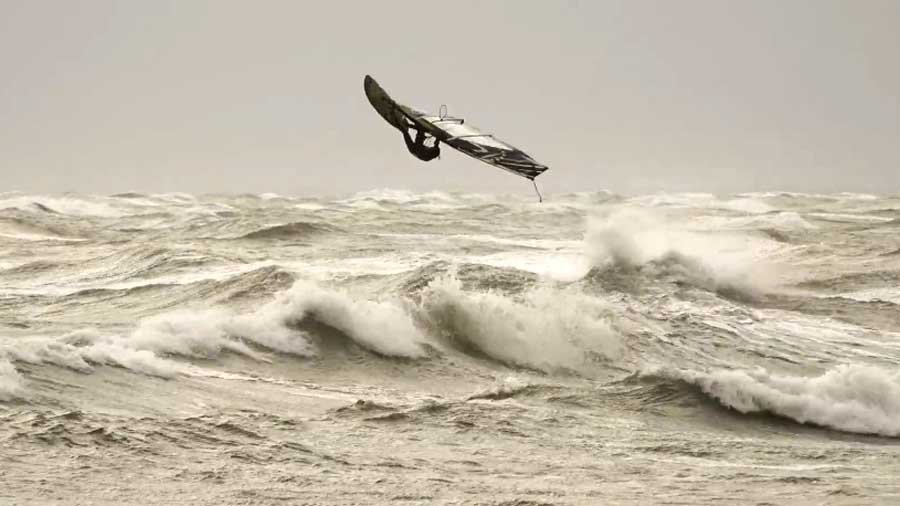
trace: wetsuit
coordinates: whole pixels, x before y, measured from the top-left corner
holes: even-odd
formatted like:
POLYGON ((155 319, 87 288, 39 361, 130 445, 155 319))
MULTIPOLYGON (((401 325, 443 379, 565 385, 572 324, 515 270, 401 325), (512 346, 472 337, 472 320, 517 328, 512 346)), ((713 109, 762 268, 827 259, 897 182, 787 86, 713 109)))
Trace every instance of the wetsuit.
POLYGON ((425 145, 426 136, 425 132, 421 130, 417 130, 415 141, 412 140, 407 130, 402 130, 405 142, 410 152, 422 161, 430 161, 436 158, 440 155, 439 141, 435 138, 435 145, 431 147, 425 145))

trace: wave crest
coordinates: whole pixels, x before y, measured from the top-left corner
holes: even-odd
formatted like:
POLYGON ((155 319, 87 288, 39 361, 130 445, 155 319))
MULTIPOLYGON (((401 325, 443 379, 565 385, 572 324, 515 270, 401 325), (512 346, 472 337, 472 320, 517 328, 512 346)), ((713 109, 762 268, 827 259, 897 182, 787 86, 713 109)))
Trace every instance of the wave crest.
POLYGON ((599 300, 574 291, 564 291, 544 286, 527 291, 516 299, 494 292, 468 292, 463 290, 461 281, 451 276, 444 276, 430 283, 423 293, 420 305, 421 317, 437 336, 462 351, 485 356, 503 363, 550 372, 565 369, 584 372, 589 364, 596 360, 615 360, 623 355, 623 347, 612 325, 612 312, 599 300))
POLYGON ((656 215, 634 209, 624 209, 590 219, 585 240, 588 254, 594 266, 588 274, 588 279, 602 281, 615 281, 618 288, 633 289, 641 286, 640 280, 627 278, 643 277, 649 281, 663 280, 679 284, 686 284, 732 297, 753 299, 768 291, 766 266, 760 263, 749 237, 730 235, 710 235, 692 231, 683 224, 665 221, 656 215))
POLYGON ((753 371, 737 370, 716 370, 709 372, 664 368, 642 372, 641 376, 680 381, 693 385, 723 405, 743 413, 767 413, 791 419, 804 424, 811 424, 849 432, 896 437, 900 436, 900 374, 871 366, 853 364, 839 366, 815 377, 777 375, 761 369, 753 371))

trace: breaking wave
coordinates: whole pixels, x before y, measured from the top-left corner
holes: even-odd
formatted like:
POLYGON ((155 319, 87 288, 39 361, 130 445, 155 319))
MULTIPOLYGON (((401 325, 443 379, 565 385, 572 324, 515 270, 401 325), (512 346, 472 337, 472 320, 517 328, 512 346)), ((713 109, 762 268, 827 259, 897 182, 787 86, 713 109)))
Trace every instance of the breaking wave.
POLYGON ((816 377, 777 375, 764 370, 716 370, 705 372, 684 369, 660 368, 642 372, 641 377, 681 381, 694 386, 723 405, 742 413, 766 413, 790 419, 803 424, 811 424, 850 432, 895 437, 900 436, 900 374, 871 366, 853 364, 839 366, 816 377))
MULTIPOLYGON (((225 308, 190 310, 182 309, 145 318, 131 331, 123 334, 111 334, 88 328, 57 337, 28 337, 8 341, 0 354, 15 362, 55 365, 87 373, 102 365, 122 367, 143 374, 167 378, 192 374, 184 362, 176 359, 215 359, 225 353, 241 355, 260 362, 269 362, 266 351, 312 358, 328 351, 335 343, 327 340, 343 339, 378 356, 420 359, 447 347, 507 365, 549 372, 589 373, 599 367, 617 362, 626 352, 620 338, 613 310, 601 301, 572 289, 536 285, 514 296, 488 290, 464 290, 461 280, 447 273, 432 280, 410 299, 371 300, 306 281, 296 281, 293 286, 253 311, 241 312, 225 308)), ((21 386, 14 368, 4 372, 5 392, 21 386)))
POLYGON ((456 277, 444 276, 430 283, 423 293, 420 305, 421 317, 429 328, 445 342, 465 352, 486 356, 503 363, 551 372, 564 369, 585 372, 594 362, 615 360, 623 356, 624 350, 613 324, 613 311, 599 300, 574 291, 568 291, 542 286, 529 290, 516 299, 493 292, 468 292, 463 290, 461 282, 456 277))
POLYGON ((374 371, 408 368, 450 383, 475 370, 479 380, 509 373, 524 378, 478 391, 469 400, 551 399, 557 387, 580 402, 588 397, 572 385, 596 387, 596 380, 625 376, 649 362, 673 365, 641 373, 653 386, 635 394, 663 404, 701 399, 704 410, 715 402, 741 413, 769 413, 785 419, 859 433, 900 436, 900 378, 891 371, 861 364, 836 367, 817 377, 780 375, 752 366, 777 364, 791 371, 840 359, 885 364, 896 360, 895 336, 878 332, 900 329, 897 313, 897 243, 886 227, 896 225, 896 212, 883 203, 788 194, 750 195, 727 199, 703 194, 635 199, 606 193, 565 194, 538 206, 531 198, 385 190, 358 194, 345 200, 246 195, 239 197, 125 194, 108 197, 0 196, 0 235, 10 254, 0 265, 0 277, 10 290, 3 306, 10 335, 0 338, 0 402, 28 397, 29 380, 52 375, 32 364, 93 373, 112 366, 163 379, 222 373, 238 363, 242 372, 282 375, 282 362, 317 368, 304 378, 328 384, 327 369, 340 361, 374 371), (795 269, 781 294, 771 280, 779 277, 778 264, 795 269), (874 214, 891 220, 869 229, 874 214), (566 386, 538 385, 550 377, 566 386), (834 320, 848 325, 830 329, 834 320), (849 257, 860 261, 846 269, 849 257))
POLYGON ((317 354, 314 337, 302 328, 303 322, 315 322, 335 329, 363 348, 384 356, 416 358, 426 355, 420 345, 424 339, 402 307, 396 303, 361 300, 339 291, 324 288, 305 281, 299 281, 290 289, 256 310, 248 313, 237 313, 224 309, 211 309, 200 311, 180 311, 164 314, 145 320, 126 340, 131 347, 157 352, 196 357, 214 357, 223 352, 234 352, 259 360, 265 358, 248 345, 252 345, 275 351, 302 356, 313 356, 317 354))
POLYGON ((90 330, 83 330, 64 335, 58 339, 43 337, 22 338, 15 341, 15 345, 6 346, 2 351, 10 360, 36 365, 45 364, 63 367, 87 373, 94 371, 94 366, 103 365, 119 366, 139 373, 166 378, 175 377, 183 369, 177 363, 158 356, 149 351, 129 347, 127 343, 108 338, 102 338, 90 330))
MULTIPOLYGON (((93 329, 85 329, 56 338, 44 337, 18 338, 0 348, 0 358, 31 364, 48 364, 91 373, 96 365, 114 365, 144 374, 168 378, 188 373, 183 364, 168 357, 211 359, 226 353, 234 353, 264 362, 268 361, 261 349, 307 357, 315 356, 318 352, 315 342, 319 339, 303 329, 304 323, 314 322, 335 330, 359 346, 379 355, 388 357, 421 358, 426 356, 425 338, 401 304, 357 299, 345 293, 302 281, 253 312, 239 313, 221 308, 195 311, 179 310, 143 319, 130 334, 109 336, 93 329)), ((21 378, 8 361, 0 364, 3 396, 7 396, 21 387, 21 378)))
POLYGON ((737 235, 712 235, 693 232, 677 222, 666 221, 653 214, 641 210, 627 209, 596 216, 589 220, 585 241, 588 255, 594 264, 587 278, 602 281, 620 278, 617 283, 621 287, 621 275, 643 277, 652 281, 667 280, 680 284, 684 283, 721 294, 746 298, 755 298, 769 290, 767 268, 753 257, 753 244, 749 237, 737 235))

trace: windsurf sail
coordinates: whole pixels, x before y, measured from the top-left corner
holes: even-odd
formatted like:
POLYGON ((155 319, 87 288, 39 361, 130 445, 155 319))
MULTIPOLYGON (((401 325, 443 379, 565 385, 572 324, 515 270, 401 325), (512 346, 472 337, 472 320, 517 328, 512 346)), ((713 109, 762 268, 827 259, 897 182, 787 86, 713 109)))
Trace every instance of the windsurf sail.
POLYGON ((548 169, 545 165, 539 163, 522 151, 490 134, 485 133, 465 123, 463 119, 442 115, 434 115, 398 104, 407 117, 437 139, 459 151, 479 160, 528 179, 532 180, 548 169))
POLYGON ((549 168, 545 165, 541 164, 519 149, 498 139, 494 135, 480 131, 468 124, 461 118, 452 117, 446 114, 446 107, 442 106, 438 115, 428 113, 396 102, 383 90, 373 78, 366 76, 364 82, 364 88, 369 101, 380 115, 393 126, 402 130, 411 126, 421 129, 443 143, 463 153, 481 161, 532 181, 540 200, 542 199, 534 179, 549 168), (404 118, 410 122, 406 125, 404 118))

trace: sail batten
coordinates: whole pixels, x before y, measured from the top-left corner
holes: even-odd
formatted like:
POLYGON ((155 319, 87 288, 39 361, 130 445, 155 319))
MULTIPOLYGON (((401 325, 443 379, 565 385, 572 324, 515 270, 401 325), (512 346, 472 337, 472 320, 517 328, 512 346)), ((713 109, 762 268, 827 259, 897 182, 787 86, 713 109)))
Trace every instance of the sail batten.
POLYGON ((539 163, 519 149, 497 138, 492 134, 482 132, 458 118, 451 118, 458 121, 448 122, 448 118, 444 118, 428 114, 409 107, 397 104, 401 111, 414 123, 418 125, 437 139, 459 151, 479 160, 525 178, 532 180, 549 168, 539 163))

